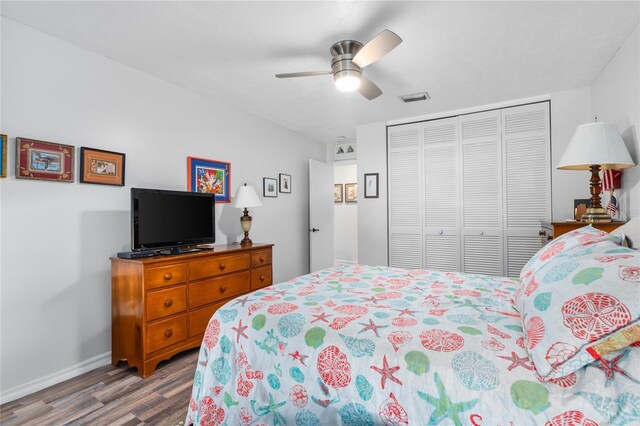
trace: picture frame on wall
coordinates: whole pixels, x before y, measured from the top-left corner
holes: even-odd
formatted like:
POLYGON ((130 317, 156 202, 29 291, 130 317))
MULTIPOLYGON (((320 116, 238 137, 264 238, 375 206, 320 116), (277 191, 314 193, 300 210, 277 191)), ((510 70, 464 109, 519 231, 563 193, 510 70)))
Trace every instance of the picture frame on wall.
POLYGON ((379 173, 364 173, 364 182, 365 186, 364 191, 364 198, 378 198, 379 196, 378 187, 379 173))
POLYGON ((282 193, 291 193, 291 175, 281 173, 280 175, 279 173, 279 192, 282 193))
POLYGON ((104 185, 125 186, 125 164, 126 154, 116 152, 84 147, 80 147, 80 183, 100 184, 104 185))
POLYGON ((0 178, 6 177, 7 171, 7 136, 3 134, 0 134, 1 147, 0 148, 0 178))
POLYGON ((334 202, 339 203, 343 202, 343 184, 334 184, 334 202))
POLYGON ((207 193, 214 194, 215 203, 231 203, 231 197, 230 193, 231 183, 231 164, 226 162, 195 157, 187 157, 188 167, 188 190, 192 192, 207 193))
POLYGON ((278 180, 274 178, 265 178, 267 177, 263 178, 263 197, 273 198, 277 197, 278 193, 278 180))
POLYGON ((16 178, 21 179, 30 179, 56 181, 68 183, 74 182, 74 169, 75 147, 73 146, 18 137, 16 140, 16 178))
POLYGON ((345 202, 357 202, 357 183, 347 183, 349 184, 345 184, 344 188, 345 196, 345 202))
POLYGON ((357 145, 354 143, 340 143, 334 144, 333 155, 334 161, 349 160, 356 159, 357 155, 357 145))

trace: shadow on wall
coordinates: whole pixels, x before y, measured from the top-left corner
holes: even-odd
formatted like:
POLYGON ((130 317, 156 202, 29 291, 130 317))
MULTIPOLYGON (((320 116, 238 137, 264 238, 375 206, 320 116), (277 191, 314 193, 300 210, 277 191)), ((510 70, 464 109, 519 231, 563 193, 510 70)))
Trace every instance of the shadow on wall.
MULTIPOLYGON (((235 242, 238 242, 244 237, 240 227, 240 219, 243 210, 241 209, 231 207, 231 204, 224 204, 217 219, 217 224, 220 234, 225 236, 227 244, 231 244, 235 242)), ((221 243, 222 240, 221 236, 216 235, 216 243, 221 243)))

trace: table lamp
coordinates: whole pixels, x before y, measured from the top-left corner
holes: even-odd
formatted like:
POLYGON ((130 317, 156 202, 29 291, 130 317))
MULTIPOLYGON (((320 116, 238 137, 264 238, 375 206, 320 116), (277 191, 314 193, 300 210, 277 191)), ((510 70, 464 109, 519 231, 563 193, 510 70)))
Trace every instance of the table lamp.
POLYGON ((556 168, 563 170, 591 170, 590 188, 591 198, 586 213, 582 215, 581 221, 590 223, 611 222, 611 218, 601 204, 600 195, 602 191, 599 173, 601 169, 620 169, 629 168, 635 165, 626 147, 622 138, 615 125, 603 122, 595 122, 578 126, 556 168))
POLYGON ((252 223, 252 218, 248 213, 248 207, 257 207, 262 206, 261 202, 252 186, 248 186, 246 183, 238 188, 233 205, 234 208, 244 208, 244 215, 240 217, 241 227, 244 232, 244 238, 240 241, 241 246, 251 246, 253 242, 249 238, 249 233, 252 223))

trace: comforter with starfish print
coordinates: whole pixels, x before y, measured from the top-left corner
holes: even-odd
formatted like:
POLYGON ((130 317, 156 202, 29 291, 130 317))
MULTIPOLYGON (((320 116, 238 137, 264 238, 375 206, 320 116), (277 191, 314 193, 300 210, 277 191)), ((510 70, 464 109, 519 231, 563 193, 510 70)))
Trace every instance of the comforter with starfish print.
POLYGON ((328 269, 265 288, 227 303, 210 319, 201 347, 186 419, 187 424, 214 425, 402 425, 427 424, 481 425, 559 425, 637 424, 640 420, 640 348, 634 346, 610 355, 566 377, 547 382, 540 382, 525 350, 521 319, 511 306, 518 283, 510 279, 469 274, 350 265, 328 269))

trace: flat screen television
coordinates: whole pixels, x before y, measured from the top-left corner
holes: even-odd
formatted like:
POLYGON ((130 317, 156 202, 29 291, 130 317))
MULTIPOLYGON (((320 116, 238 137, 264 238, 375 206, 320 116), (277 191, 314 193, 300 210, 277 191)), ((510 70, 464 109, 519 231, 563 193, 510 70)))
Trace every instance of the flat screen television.
POLYGON ((182 248, 205 244, 211 244, 215 242, 215 202, 213 194, 138 188, 131 188, 132 237, 132 251, 161 250, 169 250, 173 253, 180 252, 182 248))

